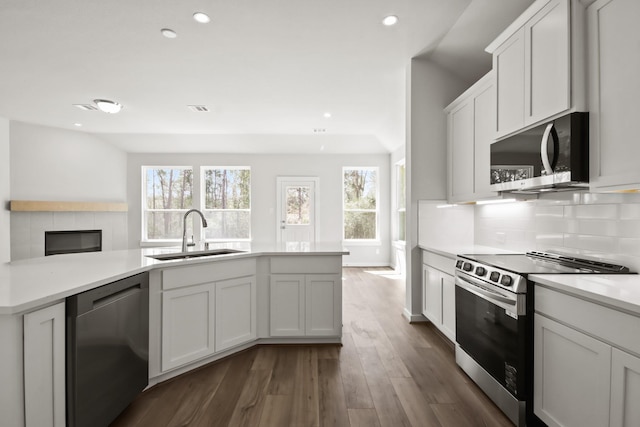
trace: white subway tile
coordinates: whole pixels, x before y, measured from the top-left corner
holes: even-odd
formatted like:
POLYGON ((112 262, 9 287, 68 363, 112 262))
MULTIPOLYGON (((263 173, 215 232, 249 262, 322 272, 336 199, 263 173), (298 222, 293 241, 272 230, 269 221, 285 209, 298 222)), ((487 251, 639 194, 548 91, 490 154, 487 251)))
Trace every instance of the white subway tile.
POLYGON ((640 238, 619 238, 620 253, 624 254, 629 255, 640 257, 640 238))
POLYGON ((640 203, 636 203, 634 204, 624 204, 620 205, 620 219, 640 219, 640 203))
POLYGON ((618 224, 616 220, 607 220, 585 219, 581 219, 577 221, 578 225, 578 234, 590 235, 597 236, 611 236, 613 237, 618 236, 618 224))
POLYGON ((575 206, 576 210, 576 218, 581 218, 589 219, 587 218, 598 219, 618 219, 618 205, 601 205, 595 204, 593 205, 581 205, 575 206))
POLYGON ((564 205, 542 205, 540 206, 536 206, 534 211, 535 213, 535 217, 558 217, 562 218, 564 215, 564 205))
POLYGON ((564 246, 568 248, 591 251, 602 253, 613 253, 617 252, 618 244, 618 239, 614 237, 593 236, 578 234, 564 234, 564 246))
POLYGON ((640 219, 635 219, 633 220, 619 220, 618 225, 618 237, 640 237, 640 219))

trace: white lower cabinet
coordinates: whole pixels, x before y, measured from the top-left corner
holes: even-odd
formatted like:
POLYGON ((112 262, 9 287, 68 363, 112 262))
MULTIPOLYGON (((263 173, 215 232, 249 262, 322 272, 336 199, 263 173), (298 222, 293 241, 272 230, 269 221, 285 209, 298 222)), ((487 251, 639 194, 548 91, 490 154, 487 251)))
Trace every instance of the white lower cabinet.
POLYGON ((446 337, 455 343, 455 283, 454 276, 448 272, 453 273, 455 261, 446 257, 429 252, 423 251, 423 309, 422 314, 438 328, 446 337))
POLYGON ((640 344, 637 338, 637 331, 640 326, 640 317, 541 287, 536 286, 536 312, 534 319, 534 413, 549 426, 566 426, 623 427, 640 426, 640 344))
POLYGON ((340 336, 342 327, 341 280, 340 275, 326 274, 312 274, 308 275, 296 274, 273 274, 270 278, 270 337, 316 336, 324 336, 331 337, 340 336))
POLYGON ((215 304, 215 352, 220 351, 256 339, 256 280, 255 276, 228 280, 216 283, 215 304))
POLYGON ((610 427, 629 427, 640 426, 640 358, 634 356, 623 351, 613 348, 612 353, 611 380, 611 394, 610 427))
POLYGON ((162 370, 164 371, 184 365, 214 353, 215 349, 215 327, 214 323, 215 295, 215 283, 206 283, 205 284, 175 289, 163 292, 162 297, 162 370))
POLYGON ((39 427, 54 426, 64 427, 66 423, 65 378, 65 302, 42 309, 24 315, 24 385, 25 423, 27 427, 35 426, 39 427))
POLYGON ((600 427, 608 425, 609 411, 609 393, 611 358, 611 347, 598 340, 540 315, 536 314, 534 321, 535 326, 534 361, 534 413, 549 426, 563 426, 600 427))

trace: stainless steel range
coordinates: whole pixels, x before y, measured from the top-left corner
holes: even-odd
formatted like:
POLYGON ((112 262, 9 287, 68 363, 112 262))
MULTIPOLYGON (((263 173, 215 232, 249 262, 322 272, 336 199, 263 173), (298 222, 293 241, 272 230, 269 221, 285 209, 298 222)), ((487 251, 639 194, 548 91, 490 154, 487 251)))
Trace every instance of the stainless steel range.
POLYGON ((483 390, 517 426, 532 425, 534 419, 532 411, 533 385, 533 316, 534 286, 528 279, 529 274, 602 274, 629 273, 629 269, 620 265, 544 252, 529 252, 525 254, 484 255, 458 255, 456 262, 456 362, 483 390))

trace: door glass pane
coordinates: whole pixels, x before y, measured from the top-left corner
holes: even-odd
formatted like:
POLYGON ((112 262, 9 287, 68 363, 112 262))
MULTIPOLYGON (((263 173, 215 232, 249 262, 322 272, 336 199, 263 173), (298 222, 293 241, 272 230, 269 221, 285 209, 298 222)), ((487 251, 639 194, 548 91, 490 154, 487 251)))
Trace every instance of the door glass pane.
POLYGON ((287 207, 286 224, 291 225, 310 225, 310 186, 286 186, 287 207))

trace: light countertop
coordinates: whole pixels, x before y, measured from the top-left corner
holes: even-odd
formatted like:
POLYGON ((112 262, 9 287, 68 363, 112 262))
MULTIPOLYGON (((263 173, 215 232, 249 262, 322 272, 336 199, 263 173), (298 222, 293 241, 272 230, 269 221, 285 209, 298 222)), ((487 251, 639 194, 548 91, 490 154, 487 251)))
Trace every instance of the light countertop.
POLYGON ((545 274, 543 275, 530 275, 529 279, 546 287, 560 291, 598 303, 627 311, 636 315, 640 316, 640 275, 609 275, 579 274, 575 275, 567 274, 559 275, 545 274))
POLYGON ((458 254, 503 254, 522 253, 520 252, 479 245, 456 245, 454 244, 445 246, 441 245, 437 246, 429 246, 420 244, 419 247, 424 250, 442 255, 449 258, 455 259, 458 254))
MULTIPOLYGON (((296 242, 287 244, 253 243, 245 248, 246 252, 208 257, 194 258, 183 260, 159 261, 147 256, 157 254, 179 253, 181 248, 151 248, 57 255, 23 260, 0 264, 0 315, 20 313, 61 300, 67 297, 129 276, 153 269, 257 256, 300 255, 346 255, 350 253, 344 249, 341 243, 318 243, 296 242)), ((222 246, 211 245, 211 249, 222 246)))

